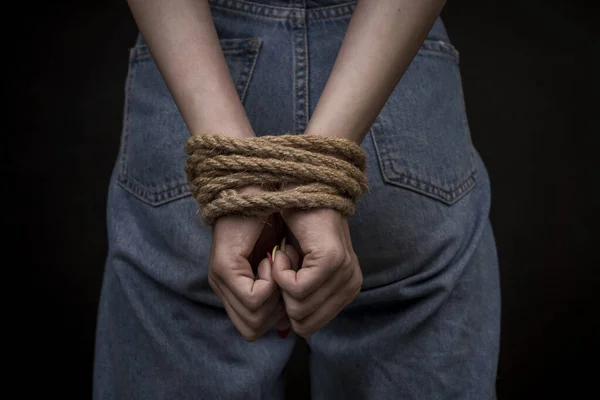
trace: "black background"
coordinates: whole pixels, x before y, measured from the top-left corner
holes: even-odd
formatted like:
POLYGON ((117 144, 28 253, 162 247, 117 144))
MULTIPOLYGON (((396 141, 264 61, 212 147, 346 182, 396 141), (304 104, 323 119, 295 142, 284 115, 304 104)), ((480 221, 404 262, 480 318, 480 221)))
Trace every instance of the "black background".
MULTIPOLYGON (((502 344, 498 383, 499 399, 588 398, 582 394, 597 387, 600 290, 600 264, 595 241, 599 199, 592 194, 600 180, 598 140, 600 22, 597 5, 591 1, 532 1, 450 0, 442 14, 454 45, 459 49, 467 109, 474 142, 488 166, 492 181, 493 200, 492 217, 500 256, 503 297, 502 344)), ((106 249, 105 212, 107 186, 119 143, 128 52, 137 32, 125 0, 21 3, 20 10, 4 10, 4 27, 15 24, 4 36, 5 96, 10 123, 3 136, 3 157, 10 165, 5 169, 4 226, 8 237, 4 267, 7 328, 12 334, 6 351, 16 355, 10 366, 23 397, 38 391, 64 398, 90 398, 95 317, 106 249)), ((301 346, 291 362, 290 386, 298 399, 308 392, 302 364, 306 357, 301 346)))

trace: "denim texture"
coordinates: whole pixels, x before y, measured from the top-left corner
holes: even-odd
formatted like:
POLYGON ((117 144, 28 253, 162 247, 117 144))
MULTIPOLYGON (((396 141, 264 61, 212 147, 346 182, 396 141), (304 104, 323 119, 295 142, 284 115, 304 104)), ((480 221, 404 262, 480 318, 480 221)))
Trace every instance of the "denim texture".
MULTIPOLYGON (((485 166, 471 142, 463 98, 457 53, 439 19, 362 143, 368 159, 367 170, 370 189, 350 221, 352 239, 364 276, 363 290, 345 311, 309 339, 312 399, 494 399, 500 325, 500 292, 496 249, 489 219, 490 185, 485 166)), ((109 188, 107 217, 109 246, 98 316, 94 373, 94 399, 283 399, 283 371, 294 344, 294 334, 284 341, 273 332, 250 344, 237 333, 207 281, 212 231, 200 223, 196 201, 191 197, 183 167, 186 157, 182 147, 190 135, 141 35, 130 52, 121 146, 109 188)), ((303 133, 329 75, 355 5, 344 1, 284 0, 253 1, 213 0, 210 7, 233 80, 256 134, 303 133)))

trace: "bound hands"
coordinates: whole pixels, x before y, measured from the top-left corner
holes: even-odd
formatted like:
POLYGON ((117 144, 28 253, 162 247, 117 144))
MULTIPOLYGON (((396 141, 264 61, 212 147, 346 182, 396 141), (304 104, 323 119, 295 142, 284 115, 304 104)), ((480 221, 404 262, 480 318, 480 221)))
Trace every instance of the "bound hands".
POLYGON ((209 271, 209 281, 213 289, 223 302, 227 313, 236 327, 245 339, 251 341, 258 339, 270 329, 276 328, 284 338, 291 327, 299 336, 309 337, 331 320, 358 296, 362 283, 362 275, 356 255, 353 250, 347 220, 336 211, 329 209, 318 209, 309 211, 295 210, 258 218, 231 216, 222 217, 216 222, 213 232, 213 241, 209 271), (281 229, 283 220, 287 224, 289 237, 298 245, 298 249, 289 244, 272 255, 267 255, 282 234, 281 229), (252 266, 257 266, 256 278, 252 266))

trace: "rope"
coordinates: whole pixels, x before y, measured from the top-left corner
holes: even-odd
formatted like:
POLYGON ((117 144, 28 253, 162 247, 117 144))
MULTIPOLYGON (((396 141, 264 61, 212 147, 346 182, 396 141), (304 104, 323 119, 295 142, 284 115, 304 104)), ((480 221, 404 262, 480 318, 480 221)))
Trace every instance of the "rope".
POLYGON ((348 217, 354 213, 356 201, 369 189, 365 175, 366 158, 363 150, 353 142, 344 139, 318 136, 299 135, 266 136, 244 139, 238 139, 216 134, 191 137, 186 143, 185 150, 189 157, 185 169, 193 195, 201 208, 203 221, 211 226, 220 217, 233 214, 248 216, 262 215, 289 209, 333 208, 348 217), (259 185, 264 189, 261 193, 246 194, 235 190, 250 185, 259 185))

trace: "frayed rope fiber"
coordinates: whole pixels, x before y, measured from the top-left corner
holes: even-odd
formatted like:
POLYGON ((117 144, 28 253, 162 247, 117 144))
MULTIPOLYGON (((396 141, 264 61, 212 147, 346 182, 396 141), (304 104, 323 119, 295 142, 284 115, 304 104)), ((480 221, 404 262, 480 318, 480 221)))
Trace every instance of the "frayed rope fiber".
POLYGON ((366 160, 364 151, 355 143, 345 139, 319 136, 299 135, 266 136, 242 139, 237 139, 217 134, 208 134, 200 136, 194 136, 187 140, 185 150, 188 156, 185 169, 192 193, 200 206, 203 221, 210 226, 219 218, 228 215, 257 216, 289 209, 299 209, 332 208, 346 216, 353 215, 358 199, 369 190, 365 173, 366 160), (239 193, 236 189, 247 186, 260 186, 265 190, 259 193, 239 193))

